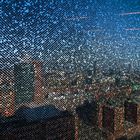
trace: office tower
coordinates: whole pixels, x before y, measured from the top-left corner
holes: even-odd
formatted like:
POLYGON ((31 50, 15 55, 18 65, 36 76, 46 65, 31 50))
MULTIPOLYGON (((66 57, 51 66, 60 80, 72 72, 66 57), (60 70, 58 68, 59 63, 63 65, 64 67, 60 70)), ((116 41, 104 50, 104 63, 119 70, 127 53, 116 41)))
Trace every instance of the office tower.
POLYGON ((114 134, 116 134, 116 132, 119 136, 119 133, 123 132, 124 128, 124 111, 123 107, 111 106, 107 105, 103 107, 103 112, 102 125, 105 130, 110 132, 114 134))
POLYGON ((33 61, 32 63, 34 66, 34 73, 35 71, 34 80, 34 101, 37 102, 41 102, 43 99, 43 76, 42 69, 43 65, 42 62, 38 61, 33 61))
POLYGON ((27 103, 31 102, 32 100, 33 102, 34 94, 34 68, 33 64, 29 63, 23 63, 25 62, 19 64, 15 64, 14 66, 14 70, 15 86, 16 100, 16 104, 27 103))
POLYGON ((11 85, 9 84, 11 83, 2 83, 0 86, 0 111, 2 115, 3 116, 8 117, 14 115, 15 109, 15 94, 13 90, 11 85))
POLYGON ((125 101, 125 105, 124 103, 125 109, 125 120, 134 124, 139 124, 140 122, 140 118, 139 114, 140 110, 140 102, 133 100, 132 100, 125 101))
POLYGON ((110 131, 113 132, 114 130, 114 112, 113 108, 111 108, 104 106, 103 109, 103 117, 102 124, 104 129, 105 127, 105 129, 110 131))

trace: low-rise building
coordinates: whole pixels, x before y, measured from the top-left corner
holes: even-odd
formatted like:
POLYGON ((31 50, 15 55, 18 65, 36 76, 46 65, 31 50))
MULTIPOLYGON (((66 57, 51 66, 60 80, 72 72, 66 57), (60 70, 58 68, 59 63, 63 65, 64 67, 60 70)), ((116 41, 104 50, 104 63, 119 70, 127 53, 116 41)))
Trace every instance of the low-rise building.
POLYGON ((44 106, 35 108, 31 108, 23 107, 16 111, 15 116, 2 120, 2 122, 0 128, 0 139, 3 140, 60 140, 64 139, 69 140, 74 140, 75 136, 75 121, 74 116, 67 111, 61 111, 57 109, 53 106, 49 105, 50 106, 44 106))

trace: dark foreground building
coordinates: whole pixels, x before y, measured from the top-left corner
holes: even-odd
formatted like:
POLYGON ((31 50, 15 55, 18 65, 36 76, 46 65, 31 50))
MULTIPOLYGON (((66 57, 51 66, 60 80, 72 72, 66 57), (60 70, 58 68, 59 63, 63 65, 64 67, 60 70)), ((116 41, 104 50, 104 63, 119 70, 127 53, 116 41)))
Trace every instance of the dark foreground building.
POLYGON ((83 105, 77 107, 76 109, 76 113, 77 113, 80 120, 81 120, 86 124, 90 126, 97 126, 98 124, 98 106, 96 102, 94 101, 90 102, 90 103, 87 101, 85 101, 83 105))
POLYGON ((137 104, 134 102, 130 101, 126 101, 125 104, 125 120, 134 124, 138 123, 137 122, 137 104))
POLYGON ((74 116, 69 113, 70 112, 65 111, 61 111, 57 109, 53 106, 42 106, 44 107, 33 108, 33 109, 25 107, 24 108, 20 108, 12 118, 9 118, 5 120, 1 118, 0 133, 0 140, 74 140, 75 132, 75 125, 74 116))

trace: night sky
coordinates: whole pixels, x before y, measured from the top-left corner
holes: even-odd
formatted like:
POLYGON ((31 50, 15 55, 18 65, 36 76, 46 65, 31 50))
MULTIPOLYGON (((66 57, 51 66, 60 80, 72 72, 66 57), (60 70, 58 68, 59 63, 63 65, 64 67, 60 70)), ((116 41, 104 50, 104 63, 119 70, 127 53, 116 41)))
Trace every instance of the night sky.
POLYGON ((121 62, 126 64, 129 63, 133 63, 134 67, 138 67, 138 63, 140 59, 140 0, 48 0, 1 0, 0 3, 0 47, 0 69, 8 66, 12 66, 15 61, 19 61, 19 58, 22 58, 24 54, 28 54, 32 56, 33 59, 37 59, 45 61, 45 66, 49 68, 72 69, 76 69, 80 67, 82 69, 86 68, 89 66, 91 66, 96 60, 98 65, 101 69, 108 67, 117 67, 116 63, 117 64, 121 62))

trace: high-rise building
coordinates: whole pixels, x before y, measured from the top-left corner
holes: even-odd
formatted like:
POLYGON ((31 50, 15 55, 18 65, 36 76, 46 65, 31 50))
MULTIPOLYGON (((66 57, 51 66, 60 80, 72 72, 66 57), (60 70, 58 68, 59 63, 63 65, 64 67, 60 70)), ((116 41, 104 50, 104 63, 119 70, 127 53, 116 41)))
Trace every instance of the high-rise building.
POLYGON ((125 105, 124 103, 125 109, 125 120, 134 124, 140 124, 140 119, 139 115, 140 109, 140 103, 139 102, 134 100, 135 101, 131 100, 125 101, 125 105))
POLYGON ((104 106, 103 108, 103 112, 102 125, 105 130, 110 132, 114 134, 118 133, 117 134, 119 135, 119 133, 123 132, 124 128, 124 111, 123 107, 111 106, 104 106))
POLYGON ((43 80, 42 69, 43 65, 42 62, 38 61, 34 61, 32 62, 34 66, 34 73, 35 71, 34 80, 34 101, 37 102, 41 102, 43 99, 43 80))
POLYGON ((114 112, 113 108, 108 107, 104 106, 103 109, 103 121, 102 119, 103 123, 102 121, 103 128, 105 128, 105 129, 110 131, 113 132, 114 130, 114 112))
POLYGON ((33 102, 34 94, 34 67, 32 63, 21 63, 19 64, 15 64, 14 69, 15 86, 16 100, 16 104, 27 103, 31 102, 32 100, 33 102))
POLYGON ((13 90, 11 85, 9 84, 11 83, 4 83, 0 85, 0 111, 2 115, 6 117, 13 116, 15 111, 15 94, 13 90))

